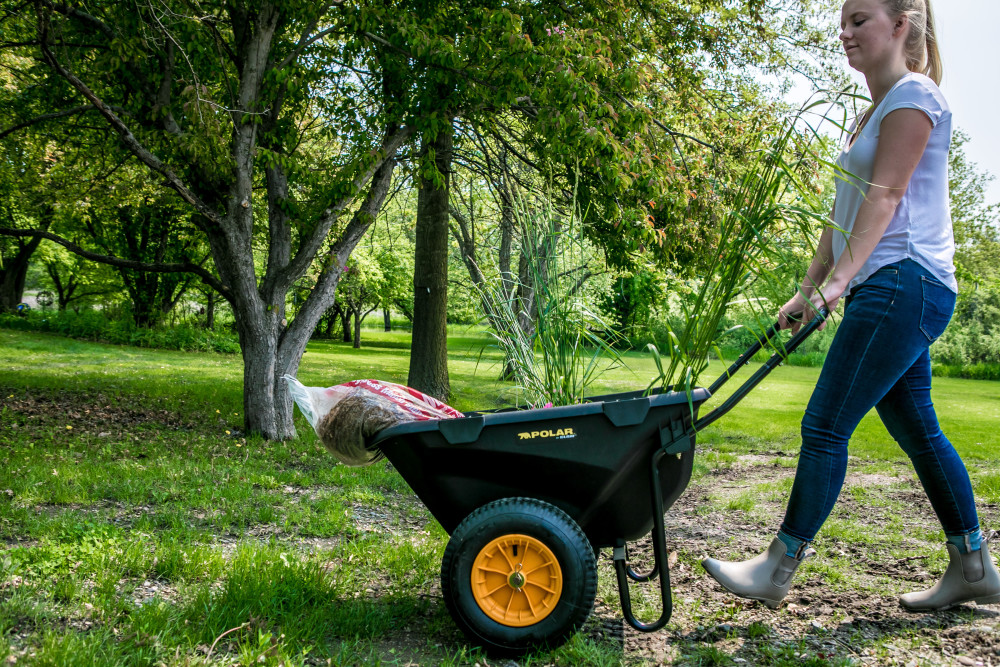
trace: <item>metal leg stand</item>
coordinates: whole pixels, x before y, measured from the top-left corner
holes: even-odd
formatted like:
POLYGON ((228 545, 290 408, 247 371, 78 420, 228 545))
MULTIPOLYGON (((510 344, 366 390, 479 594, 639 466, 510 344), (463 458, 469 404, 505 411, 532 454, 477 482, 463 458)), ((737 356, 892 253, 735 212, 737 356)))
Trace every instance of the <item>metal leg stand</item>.
POLYGON ((662 447, 653 454, 651 464, 651 476, 653 527, 651 536, 654 549, 654 570, 647 575, 638 575, 627 565, 627 554, 625 546, 614 547, 614 563, 616 571, 621 604, 624 618, 633 628, 645 632, 651 632, 661 629, 670 619, 672 612, 672 600, 667 551, 665 542, 664 515, 658 463, 665 453, 662 447), (629 585, 629 578, 638 581, 646 581, 659 575, 662 606, 662 612, 659 618, 651 623, 644 623, 635 618, 631 608, 629 585))

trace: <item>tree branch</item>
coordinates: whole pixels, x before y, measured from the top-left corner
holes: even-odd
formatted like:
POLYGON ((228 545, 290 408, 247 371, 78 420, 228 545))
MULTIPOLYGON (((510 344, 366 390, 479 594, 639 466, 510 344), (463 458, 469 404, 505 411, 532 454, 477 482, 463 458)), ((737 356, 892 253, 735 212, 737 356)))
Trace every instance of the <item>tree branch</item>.
POLYGON ((500 143, 503 148, 512 154, 523 163, 539 173, 544 173, 544 171, 539 165, 523 154, 514 146, 500 133, 490 129, 489 133, 496 141, 500 143))
POLYGON ((275 69, 282 69, 296 60, 307 47, 329 34, 338 30, 338 26, 333 26, 307 38, 306 34, 316 27, 314 23, 302 36, 299 42, 293 50, 277 65, 275 69))
POLYGON ((205 218, 221 228, 221 220, 218 214, 195 194, 183 182, 171 169, 149 150, 141 144, 120 117, 81 80, 61 65, 47 45, 48 18, 39 14, 39 31, 43 58, 57 73, 65 79, 93 105, 107 120, 113 129, 118 133, 129 150, 150 169, 164 176, 168 185, 176 191, 183 199, 194 207, 205 218))
MULTIPOLYGON (((48 0, 40 0, 40 4, 52 10, 71 18, 77 18, 92 28, 97 30, 110 38, 115 37, 112 28, 96 17, 90 14, 62 4, 56 4, 48 0)), ((42 39, 43 45, 45 40, 42 39)))
MULTIPOLYGON (((695 137, 672 129, 654 117, 650 115, 650 119, 653 123, 670 136, 675 138, 680 137, 697 143, 715 152, 719 149, 713 145, 695 137)), ((614 95, 633 110, 637 107, 620 93, 615 92, 614 95)))
POLYGON ((82 106, 42 115, 26 121, 22 122, 0 131, 0 139, 16 131, 32 125, 54 119, 81 113, 95 109, 91 104, 82 106))
POLYGON ((200 277, 204 282, 212 287, 228 300, 231 300, 231 293, 228 287, 212 274, 201 266, 190 263, 148 263, 124 259, 118 257, 91 252, 64 238, 53 233, 40 230, 22 230, 7 228, 0 228, 0 235, 19 237, 32 237, 50 240, 61 245, 70 251, 86 259, 121 268, 154 273, 191 273, 200 277))
MULTIPOLYGON (((282 336, 293 338, 301 336, 306 329, 313 327, 321 315, 333 302, 336 288, 348 258, 381 209, 391 183, 396 161, 395 156, 398 148, 413 131, 409 128, 395 128, 391 126, 387 130, 387 138, 383 146, 383 158, 368 178, 371 182, 365 199, 343 232, 327 253, 327 260, 315 286, 296 317, 282 336)), ((289 283, 302 275, 295 266, 304 264, 303 272, 311 264, 314 254, 307 254, 301 249, 279 278, 289 283)), ((322 240, 328 232, 328 228, 321 236, 314 233, 313 238, 322 240)))
MULTIPOLYGON (((0 140, 8 135, 29 126, 55 119, 97 110, 93 105, 84 105, 82 106, 42 115, 28 120, 0 131, 0 140)), ((108 106, 119 115, 126 115, 125 110, 120 107, 113 105, 108 106)))
POLYGON ((253 210, 248 204, 252 199, 252 183, 253 164, 260 125, 246 120, 248 114, 263 112, 257 107, 275 32, 281 20, 281 10, 275 3, 263 2, 247 24, 244 33, 239 41, 237 53, 241 63, 237 93, 236 108, 230 111, 233 125, 230 155, 234 165, 234 177, 231 181, 228 194, 230 202, 242 202, 242 209, 230 207, 231 222, 247 240, 252 235, 253 221, 253 210))
POLYGON ((476 261, 476 247, 469 230, 469 222, 457 207, 449 204, 449 213, 458 225, 451 225, 452 234, 460 248, 464 262, 474 283, 479 286, 485 284, 486 280, 476 261))
MULTIPOLYGON (((152 113, 154 117, 163 111, 163 127, 167 132, 176 136, 180 136, 182 132, 170 109, 172 89, 175 52, 175 41, 171 38, 164 53, 159 55, 161 64, 162 80, 156 95, 156 99, 152 113)), ((196 96, 200 95, 196 91, 196 96)))
MULTIPOLYGON (((289 284, 303 275, 322 246, 335 220, 355 199, 363 187, 386 162, 393 160, 400 146, 407 141, 414 132, 413 126, 407 126, 398 129, 386 138, 379 150, 381 157, 353 181, 352 194, 346 196, 324 211, 311 235, 303 241, 299 249, 282 273, 276 280, 280 283, 289 284)), ((350 223, 341 238, 345 238, 351 230, 350 223)))

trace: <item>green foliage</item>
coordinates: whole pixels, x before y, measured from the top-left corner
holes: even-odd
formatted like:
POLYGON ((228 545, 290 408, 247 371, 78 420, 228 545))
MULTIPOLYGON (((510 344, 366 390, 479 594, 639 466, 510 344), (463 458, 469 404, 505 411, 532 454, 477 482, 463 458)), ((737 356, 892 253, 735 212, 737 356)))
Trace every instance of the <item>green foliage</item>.
POLYGON ((954 365, 934 362, 932 366, 932 374, 939 377, 961 378, 979 380, 983 380, 1000 381, 1000 363, 994 362, 954 365))
POLYGON ((487 309, 488 332, 504 355, 507 373, 517 382, 529 407, 582 403, 588 394, 588 389, 602 373, 621 362, 620 356, 602 336, 610 329, 601 316, 588 306, 580 294, 571 287, 572 276, 579 271, 583 239, 579 236, 580 214, 574 207, 565 217, 547 200, 533 204, 520 198, 514 210, 522 231, 522 243, 532 295, 529 303, 519 299, 515 291, 507 293, 502 285, 486 284, 479 287, 482 303, 487 309))
MULTIPOLYGON (((419 131, 433 135, 450 114, 462 118, 469 133, 502 139, 547 179, 567 190, 578 180, 580 201, 594 216, 586 228, 587 237, 604 247, 613 266, 629 266, 640 253, 678 264, 705 257, 709 238, 704 222, 713 203, 699 194, 719 155, 740 153, 740 136, 758 120, 752 78, 736 74, 743 66, 800 57, 797 53, 752 48, 766 39, 777 45, 776 30, 788 28, 782 21, 765 20, 755 0, 725 1, 654 0, 638 6, 627 1, 585 2, 578 6, 520 1, 502 4, 441 2, 361 3, 343 16, 348 32, 376 31, 412 59, 386 61, 394 77, 418 82, 398 101, 402 107, 432 109, 435 113, 411 116, 419 131)), ((816 32, 800 24, 786 33, 796 39, 812 39, 816 32)), ((433 179, 430 154, 415 169, 433 179)), ((791 23, 797 9, 784 16, 791 23)))
POLYGON ((796 125, 799 115, 795 115, 776 127, 766 127, 748 139, 747 145, 753 160, 746 167, 737 186, 729 190, 723 182, 716 193, 725 211, 717 222, 716 243, 707 267, 689 298, 680 300, 683 316, 676 328, 668 323, 667 364, 663 364, 658 348, 650 346, 659 372, 649 386, 659 385, 666 389, 691 391, 708 365, 709 353, 718 346, 721 323, 728 309, 738 297, 747 298, 747 290, 755 281, 768 286, 774 277, 773 266, 782 264, 781 245, 774 242, 776 237, 808 234, 814 221, 822 215, 811 179, 818 165, 818 158, 811 152, 807 137, 801 135, 796 125))
POLYGON ((408 222, 398 219, 392 230, 387 223, 383 234, 383 226, 376 226, 371 235, 371 253, 375 258, 383 277, 378 297, 380 307, 387 309, 401 309, 412 314, 413 304, 413 267, 414 245, 411 237, 412 227, 400 228, 408 222))
POLYGON ((211 330, 187 324, 165 325, 154 327, 138 327, 130 320, 110 317, 100 311, 87 309, 79 312, 70 310, 57 312, 32 311, 25 316, 0 314, 0 327, 25 331, 34 331, 54 333, 74 338, 123 345, 189 351, 206 351, 233 354, 241 351, 235 335, 229 331, 211 330))
POLYGON ((986 329, 983 323, 975 321, 965 327, 953 325, 934 344, 932 348, 932 360, 936 363, 948 366, 969 366, 977 364, 996 364, 1000 356, 1000 332, 996 331, 991 332, 986 329))
POLYGON ((124 290, 121 279, 110 266, 89 261, 57 244, 43 240, 33 258, 32 271, 29 275, 28 288, 48 292, 52 295, 52 307, 62 311, 68 308, 77 309, 100 305, 118 299, 124 290))
POLYGON ((365 248, 360 248, 355 251, 345 267, 338 285, 338 297, 341 307, 352 315, 354 322, 354 333, 353 342, 355 347, 360 347, 360 327, 362 322, 369 313, 385 303, 383 299, 386 292, 386 281, 379 262, 369 254, 365 248))
POLYGON ((1000 203, 986 203, 986 193, 990 183, 995 180, 995 176, 979 169, 977 165, 968 161, 964 147, 970 138, 959 129, 954 134, 949 160, 949 187, 951 199, 951 212, 956 244, 955 264, 962 291, 960 301, 966 290, 982 286, 1000 290, 1000 203))
POLYGON ((655 274, 650 269, 620 276, 616 278, 609 292, 603 295, 599 300, 602 310, 609 315, 618 333, 627 339, 631 339, 647 327, 655 304, 663 298, 663 290, 655 274))

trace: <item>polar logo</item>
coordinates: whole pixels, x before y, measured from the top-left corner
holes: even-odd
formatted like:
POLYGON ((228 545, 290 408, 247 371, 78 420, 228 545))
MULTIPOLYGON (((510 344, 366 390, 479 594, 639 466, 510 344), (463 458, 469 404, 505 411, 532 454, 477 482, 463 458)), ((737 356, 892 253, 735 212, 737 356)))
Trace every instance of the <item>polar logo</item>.
POLYGON ((530 440, 538 438, 553 439, 576 438, 573 428, 562 428, 553 430, 542 430, 518 433, 519 440, 530 440))

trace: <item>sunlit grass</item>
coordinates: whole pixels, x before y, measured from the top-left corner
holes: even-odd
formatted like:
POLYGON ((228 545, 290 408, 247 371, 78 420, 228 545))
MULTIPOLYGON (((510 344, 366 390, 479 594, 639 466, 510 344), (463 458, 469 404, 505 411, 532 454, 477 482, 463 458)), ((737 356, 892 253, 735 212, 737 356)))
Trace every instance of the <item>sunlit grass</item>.
MULTIPOLYGON (((71 340, 56 336, 0 330, 0 385, 54 389, 83 389, 108 393, 111 401, 135 394, 153 397, 167 409, 175 409, 228 430, 242 429, 242 361, 238 356, 125 348, 71 340)), ((719 451, 741 451, 758 448, 794 453, 798 449, 800 420, 820 369, 780 366, 724 418, 698 435, 699 442, 719 451)), ((306 385, 327 386, 366 376, 405 384, 408 372, 408 332, 367 332, 368 343, 356 350, 346 343, 326 341, 310 342, 298 376, 306 385)), ((944 431, 965 458, 993 459, 996 423, 1000 423, 1000 382, 934 377, 933 399, 944 431)), ((513 404, 513 385, 497 381, 503 356, 479 328, 457 325, 449 341, 450 403, 461 411, 513 404)), ((625 366, 602 373, 593 384, 593 394, 643 389, 657 373, 651 355, 635 351, 622 354, 625 366)), ((905 460, 874 411, 862 420, 851 441, 851 455, 878 460, 905 460)), ((753 363, 726 384, 718 395, 700 410, 703 415, 754 372, 753 363)), ((714 360, 703 378, 706 383, 723 371, 723 363, 714 360)), ((299 433, 307 442, 313 437, 309 426, 296 414, 299 433)))
MULTIPOLYGON (((271 444, 242 433, 242 361, 238 356, 122 348, 46 335, 0 331, 0 639, 0 661, 14 655, 23 664, 250 664, 264 657, 264 664, 404 664, 415 657, 438 664, 468 665, 485 659, 461 637, 434 591, 447 536, 392 467, 382 463, 360 469, 337 465, 298 414, 299 440, 271 444), (30 416, 9 407, 26 396, 50 398, 67 408, 30 416), (130 419, 99 427, 80 409, 124 410, 130 419), (420 644, 406 654, 394 639, 403 627, 419 627, 420 644), (213 658, 205 659, 205 648, 234 627, 218 644, 213 658)), ((801 415, 819 369, 780 367, 726 417, 698 435, 695 482, 709 485, 713 471, 738 475, 739 466, 780 464, 779 479, 705 503, 704 510, 761 513, 788 494, 801 415)), ((1000 421, 1000 383, 935 378, 934 398, 946 432, 969 462, 977 494, 988 503, 1000 497, 1000 476, 992 466, 991 435, 1000 421)), ((304 383, 323 386, 368 376, 405 383, 408 366, 408 333, 366 331, 361 350, 329 340, 310 343, 299 374, 304 383)), ((478 328, 456 327, 448 345, 453 405, 466 410, 510 403, 511 385, 497 381, 501 356, 478 328)), ((871 414, 851 442, 854 472, 890 473, 907 459, 871 414)), ((823 540, 866 543, 910 539, 941 541, 937 525, 897 535, 891 526, 876 534, 866 520, 838 510, 822 531, 823 540)), ((622 663, 622 647, 613 641, 578 636, 563 648, 526 659, 522 664, 614 665, 622 663)), ((642 389, 656 372, 648 354, 625 353, 626 366, 599 376, 594 393, 642 389)), ((852 586, 848 561, 809 562, 804 571, 852 586)), ((845 497, 898 514, 906 509, 880 499, 877 490, 848 485, 845 497)), ((658 597, 636 593, 636 610, 650 617, 658 614, 658 597)), ((601 577, 598 597, 613 608, 618 597, 614 581, 601 577)), ((742 381, 737 376, 701 410, 706 412, 742 381)), ((726 654, 694 651, 683 655, 710 661, 726 654)), ((943 552, 928 558, 926 567, 943 568, 943 552)), ((725 610, 704 608, 705 618, 725 619, 725 610)), ((760 657, 767 641, 749 632, 760 657)), ((785 653, 775 652, 774 665, 786 661, 785 653)), ((722 370, 714 361, 705 377, 722 370)), ((698 564, 682 555, 689 569, 698 564)))

